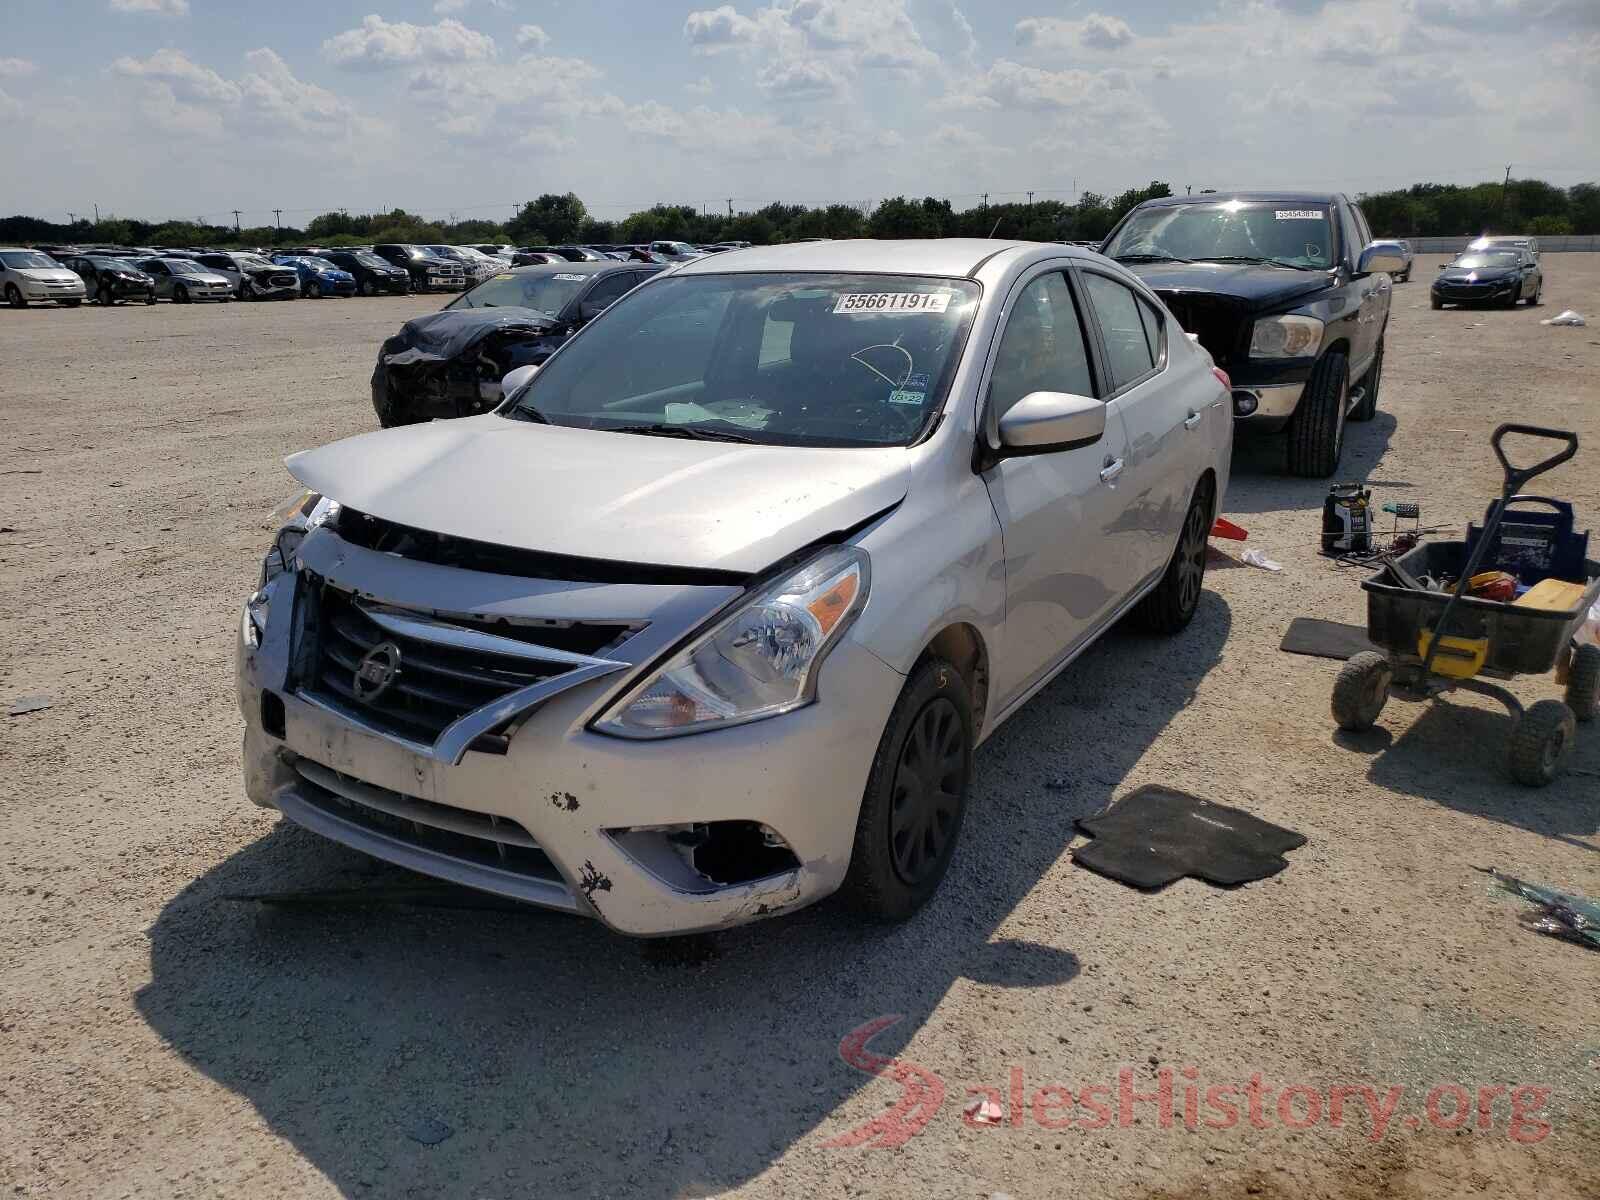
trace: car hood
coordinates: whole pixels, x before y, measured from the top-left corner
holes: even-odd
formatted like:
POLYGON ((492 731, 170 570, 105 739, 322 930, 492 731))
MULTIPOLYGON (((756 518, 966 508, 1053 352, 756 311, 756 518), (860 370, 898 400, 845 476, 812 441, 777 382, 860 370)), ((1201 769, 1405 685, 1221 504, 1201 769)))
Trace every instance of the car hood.
POLYGON ((403 325, 397 340, 414 353, 406 361, 415 361, 418 355, 435 361, 455 358, 470 349, 485 337, 498 332, 538 337, 557 327, 557 321, 541 311, 516 306, 497 306, 481 308, 447 308, 412 319, 403 325))
POLYGON ((45 281, 54 282, 80 281, 78 276, 73 272, 64 268, 19 268, 19 273, 30 279, 43 282, 45 281))
POLYGON ((195 274, 176 274, 172 277, 178 282, 191 281, 198 281, 213 285, 218 284, 231 287, 231 283, 226 276, 208 271, 195 274))
POLYGON ((904 447, 844 449, 759 446, 624 434, 536 424, 488 414, 368 433, 288 457, 286 467, 305 486, 347 506, 401 524, 447 535, 554 554, 646 564, 754 573, 832 533, 851 528, 904 499, 911 453, 904 447))
POLYGON ((1439 272, 1435 281, 1454 283, 1485 282, 1503 279, 1516 274, 1516 268, 1496 267, 1488 268, 1448 268, 1439 272))
POLYGON ((1331 283, 1331 274, 1252 264, 1218 263, 1129 262, 1122 264, 1158 292, 1211 294, 1231 297, 1252 311, 1273 308, 1327 288, 1331 283))

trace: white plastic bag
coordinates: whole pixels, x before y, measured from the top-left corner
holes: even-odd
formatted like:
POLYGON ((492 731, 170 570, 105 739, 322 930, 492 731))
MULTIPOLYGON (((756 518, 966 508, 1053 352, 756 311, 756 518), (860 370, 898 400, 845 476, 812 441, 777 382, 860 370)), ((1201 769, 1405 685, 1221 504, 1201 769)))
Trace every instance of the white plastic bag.
POLYGON ((1541 321, 1540 325, 1551 326, 1571 326, 1582 327, 1586 325, 1585 317, 1573 310, 1564 310, 1556 316, 1541 321))
POLYGON ((1260 549, 1249 549, 1242 554, 1241 561, 1251 566, 1257 567, 1272 572, 1282 571, 1282 565, 1266 557, 1260 549))

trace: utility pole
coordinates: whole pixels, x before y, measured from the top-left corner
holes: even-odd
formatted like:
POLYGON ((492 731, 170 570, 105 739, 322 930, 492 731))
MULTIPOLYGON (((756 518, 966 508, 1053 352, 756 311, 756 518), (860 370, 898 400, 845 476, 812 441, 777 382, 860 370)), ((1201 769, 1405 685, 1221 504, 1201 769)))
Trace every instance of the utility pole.
POLYGON ((982 206, 985 210, 987 207, 987 199, 989 193, 986 192, 982 194, 982 206))
POLYGON ((733 198, 727 198, 728 214, 730 218, 734 215, 733 204, 733 198))
POLYGON ((1502 191, 1501 220, 1503 224, 1507 207, 1509 182, 1512 168, 1512 165, 1507 165, 1502 191))
POLYGON ((278 229, 281 230, 281 214, 282 210, 275 208, 273 210, 278 229))
POLYGON ((240 225, 241 210, 231 210, 235 218, 236 232, 242 232, 240 225))
POLYGON ((1186 196, 1192 195, 1192 185, 1187 184, 1185 185, 1186 191, 1186 196))
POLYGON ((77 220, 77 214, 70 211, 68 212, 69 220, 69 224, 75 225, 77 220))
POLYGON ((97 225, 100 221, 100 215, 97 202, 94 204, 95 220, 97 225))
POLYGON ((1028 204, 1030 208, 1033 202, 1034 192, 1029 190, 1027 193, 1028 200, 1028 204))

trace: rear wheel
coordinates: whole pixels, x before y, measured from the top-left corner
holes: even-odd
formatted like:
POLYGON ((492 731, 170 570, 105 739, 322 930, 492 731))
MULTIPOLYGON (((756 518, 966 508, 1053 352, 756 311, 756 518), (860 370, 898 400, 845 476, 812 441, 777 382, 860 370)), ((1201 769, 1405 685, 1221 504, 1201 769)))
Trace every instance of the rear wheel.
POLYGON ((1190 623, 1197 609, 1203 586, 1209 533, 1212 522, 1212 490, 1209 482, 1204 482, 1196 489, 1182 527, 1177 546, 1161 581, 1138 605, 1134 613, 1135 622, 1149 632, 1168 634, 1180 632, 1190 623))
POLYGON ((905 920, 934 895, 949 865, 959 837, 972 770, 974 731, 971 707, 964 678, 944 659, 926 658, 913 671, 893 708, 872 765, 862 801, 849 869, 842 891, 848 903, 867 916, 886 921, 905 920))
POLYGON ((7 284, 5 288, 5 297, 9 306, 15 309, 21 309, 27 307, 27 302, 15 284, 7 284))
POLYGON ((1566 693, 1566 704, 1572 711, 1577 721, 1586 723, 1594 720, 1600 712, 1600 645, 1586 644, 1575 650, 1569 672, 1566 693))
POLYGON ((1384 358, 1384 338, 1380 336, 1372 364, 1361 383, 1363 391, 1362 399, 1349 414, 1349 419, 1362 422, 1370 420, 1375 416, 1377 410, 1378 396, 1384 358))
POLYGON ((1518 722, 1512 736, 1509 767, 1513 778, 1526 786, 1541 787, 1550 783, 1559 774, 1572 747, 1575 737, 1575 716, 1564 703, 1554 700, 1541 700, 1530 707, 1518 722))
POLYGON ((1326 353, 1316 366, 1287 428, 1289 473, 1303 477, 1326 478, 1336 472, 1342 453, 1348 409, 1348 360, 1342 351, 1335 350, 1326 353))
POLYGON ((1332 695, 1332 713, 1340 728, 1353 733, 1372 729, 1386 703, 1393 677, 1392 668, 1387 658, 1379 653, 1370 651, 1357 654, 1345 663, 1337 676, 1332 695))

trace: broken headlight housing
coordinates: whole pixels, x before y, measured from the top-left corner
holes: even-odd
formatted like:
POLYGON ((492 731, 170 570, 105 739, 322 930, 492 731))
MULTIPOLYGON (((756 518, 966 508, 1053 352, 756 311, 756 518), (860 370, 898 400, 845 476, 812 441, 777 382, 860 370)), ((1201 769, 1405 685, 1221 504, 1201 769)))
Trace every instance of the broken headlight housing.
POLYGON ((273 542, 264 555, 258 589, 246 602, 242 616, 241 633, 246 644, 253 649, 258 647, 265 632, 270 611, 269 583, 290 568, 300 544, 307 533, 338 513, 339 504, 317 493, 303 491, 273 511, 272 518, 277 530, 273 542))
POLYGON ((1324 323, 1318 318, 1302 315, 1284 315, 1257 320, 1253 325, 1249 354, 1251 358, 1284 359, 1315 357, 1321 345, 1324 323))
POLYGON ((759 590, 660 665, 593 723, 597 731, 627 738, 662 738, 743 724, 789 712, 812 702, 821 663, 864 606, 871 582, 868 555, 857 547, 835 546, 822 550, 791 572, 759 590))

